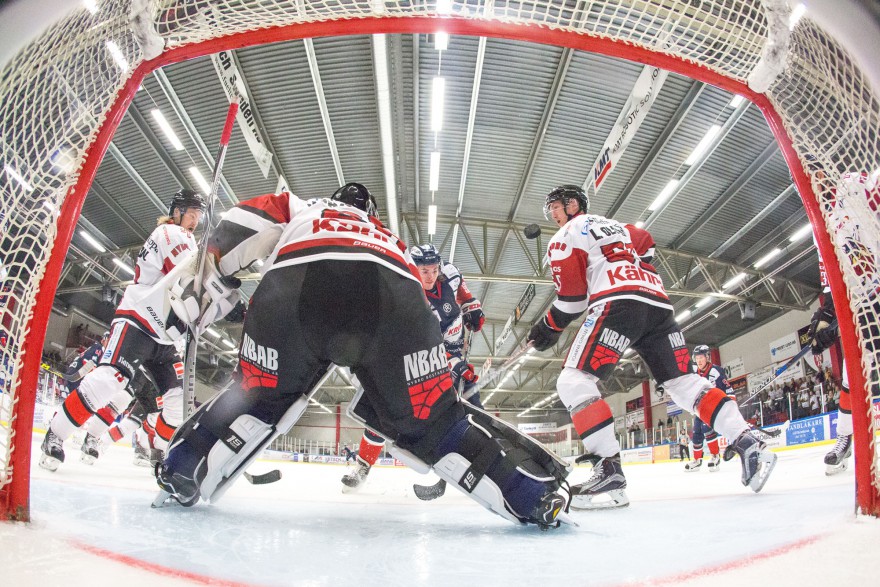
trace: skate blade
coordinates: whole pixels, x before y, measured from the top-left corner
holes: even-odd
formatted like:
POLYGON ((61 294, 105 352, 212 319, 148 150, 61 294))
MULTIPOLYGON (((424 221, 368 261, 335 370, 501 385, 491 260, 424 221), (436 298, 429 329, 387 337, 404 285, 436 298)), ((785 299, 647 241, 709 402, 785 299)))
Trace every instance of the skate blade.
POLYGON ((838 474, 847 470, 848 465, 846 460, 841 463, 837 465, 826 465, 825 476, 832 476, 838 474))
POLYGON ((140 467, 151 467, 154 465, 148 460, 134 459, 133 464, 140 467))
POLYGON ((357 493, 360 489, 360 485, 352 486, 347 485, 343 484, 342 491, 343 494, 350 494, 357 493))
POLYGON ((756 493, 760 492, 766 483, 776 464, 777 460, 777 454, 767 451, 762 451, 759 456, 759 469, 750 481, 748 486, 756 493))
POLYGON ((721 468, 717 466, 715 467, 710 467, 707 469, 711 472, 718 472, 720 469, 721 468))
POLYGON ((685 471, 688 472, 696 472, 700 470, 701 468, 702 467, 687 468, 686 466, 685 471))
POLYGON ((38 464, 42 468, 47 470, 51 472, 55 472, 58 468, 62 462, 58 459, 45 454, 43 454, 40 459, 38 464))
POLYGON ((83 453, 82 453, 80 457, 81 462, 87 465, 93 465, 97 459, 97 457, 83 453))
POLYGON ((629 504, 629 500, 624 490, 620 489, 606 492, 605 493, 592 496, 588 495, 576 495, 572 497, 570 508, 579 511, 593 510, 612 509, 627 507, 629 504), (600 496, 604 496, 610 499, 606 501, 593 501, 600 496))

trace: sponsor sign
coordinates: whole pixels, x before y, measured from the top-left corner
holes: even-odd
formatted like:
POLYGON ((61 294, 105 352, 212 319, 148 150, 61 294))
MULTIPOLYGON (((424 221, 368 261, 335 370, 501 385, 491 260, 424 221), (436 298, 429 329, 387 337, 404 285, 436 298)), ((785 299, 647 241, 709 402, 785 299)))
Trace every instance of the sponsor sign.
POLYGON ((654 101, 666 79, 668 72, 652 66, 645 66, 635 84, 632 91, 608 137, 605 142, 595 163, 587 187, 592 184, 594 192, 598 191, 617 164, 631 140, 646 117, 654 101))
POLYGON ((653 456, 653 449, 650 447, 644 447, 636 449, 621 451, 621 460, 626 463, 631 462, 652 462, 653 456))
POLYGON ((683 409, 676 404, 671 400, 666 402, 667 416, 672 417, 679 415, 683 412, 683 409))
POLYGON ((786 432, 786 445, 792 445, 820 441, 825 439, 824 428, 824 416, 817 416, 791 422, 786 432))
POLYGON ((742 357, 737 357, 722 366, 726 377, 729 381, 732 379, 746 374, 746 372, 742 357))
POLYGON ((512 332, 513 319, 515 318, 511 315, 508 319, 500 335, 496 340, 496 348, 501 346, 506 340, 512 332))
POLYGON ((801 348, 798 342, 798 335, 795 333, 791 333, 780 338, 770 343, 769 347, 772 362, 783 362, 795 356, 801 348))
POLYGON ((641 425, 644 424, 644 411, 641 407, 640 409, 634 411, 626 414, 626 424, 627 428, 631 427, 633 424, 637 424, 641 425))
POLYGON ((774 369, 772 365, 769 365, 747 375, 747 385, 749 393, 752 394, 773 379, 774 373, 774 369))
POLYGON ((518 431, 529 434, 552 432, 556 431, 557 425, 553 422, 537 422, 535 423, 522 423, 517 425, 518 431))
POLYGON ((259 166, 264 178, 268 176, 268 171, 271 166, 272 154, 265 146, 265 141, 256 123, 250 99, 235 60, 231 51, 222 51, 212 55, 211 60, 220 79, 225 93, 230 102, 237 97, 239 101, 239 108, 236 115, 236 119, 254 158, 259 166))

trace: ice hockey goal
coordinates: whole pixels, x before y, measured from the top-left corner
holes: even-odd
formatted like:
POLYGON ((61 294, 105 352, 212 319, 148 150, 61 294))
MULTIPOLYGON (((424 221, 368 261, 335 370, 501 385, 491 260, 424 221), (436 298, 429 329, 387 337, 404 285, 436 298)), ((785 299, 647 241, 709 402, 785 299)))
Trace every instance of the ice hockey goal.
POLYGON ((432 33, 443 18, 445 30, 455 34, 515 38, 597 52, 656 65, 741 94, 760 107, 778 139, 819 240, 838 307, 844 348, 849 359, 855 429, 858 503, 863 512, 880 515, 880 475, 877 471, 871 390, 880 385, 876 291, 879 224, 868 194, 840 193, 835 186, 845 172, 874 174, 880 167, 880 84, 870 42, 860 42, 856 33, 863 18, 838 30, 820 23, 824 6, 838 7, 834 20, 862 4, 854 0, 810 3, 817 9, 790 27, 791 11, 787 0, 314 0, 99 0, 94 12, 82 7, 52 26, 14 56, 0 74, 0 143, 2 147, 0 240, 0 360, 2 395, 0 406, 0 518, 27 519, 33 406, 46 326, 65 256, 84 199, 114 131, 144 76, 159 66, 221 50, 303 37, 379 33, 432 33), (824 204, 835 193, 862 235, 857 256, 828 237, 835 228, 824 204), (112 52, 128 64, 123 68, 112 52))

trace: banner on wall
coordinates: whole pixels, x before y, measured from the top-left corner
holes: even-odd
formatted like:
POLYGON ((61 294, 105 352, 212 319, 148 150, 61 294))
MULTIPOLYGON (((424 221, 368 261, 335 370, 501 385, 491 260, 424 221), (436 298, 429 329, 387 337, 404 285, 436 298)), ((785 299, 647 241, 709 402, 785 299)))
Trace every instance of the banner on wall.
POLYGON ((791 333, 771 342, 769 346, 771 359, 772 362, 783 362, 795 356, 801 348, 799 342, 797 333, 791 333))
POLYGON ((534 423, 521 423, 517 425, 518 431, 528 434, 552 432, 556 432, 557 426, 554 422, 536 422, 534 423))
POLYGON ((786 445, 792 445, 820 441, 825 439, 824 428, 824 416, 817 416, 791 422, 786 431, 786 445))
POLYGON ((629 428, 634 424, 643 425, 644 423, 644 410, 640 408, 634 411, 630 412, 626 414, 626 427, 629 428))
POLYGON ((747 386, 749 393, 753 393, 762 386, 769 382, 773 378, 774 370, 773 365, 769 365, 747 375, 747 386))
POLYGON ((746 373, 742 357, 737 357, 725 364, 722 367, 729 382, 733 378, 745 375, 746 373))

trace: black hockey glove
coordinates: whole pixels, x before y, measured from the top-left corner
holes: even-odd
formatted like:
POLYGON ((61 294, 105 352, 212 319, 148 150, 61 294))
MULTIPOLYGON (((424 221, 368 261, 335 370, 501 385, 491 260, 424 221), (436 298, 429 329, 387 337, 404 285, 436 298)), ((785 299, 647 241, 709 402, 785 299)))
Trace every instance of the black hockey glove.
POLYGON ((465 326, 474 332, 479 332, 482 328, 485 321, 485 316, 482 310, 480 301, 475 298, 461 305, 462 317, 465 326))
POLYGON ((836 315, 831 296, 827 293, 821 307, 813 314, 808 332, 808 334, 811 338, 811 345, 813 354, 817 356, 832 346, 839 336, 839 329, 836 322, 836 315))
POLYGON ((526 339, 533 343, 533 347, 538 351, 543 351, 556 344, 561 335, 562 331, 555 329, 548 324, 545 316, 532 326, 526 339))
POLYGON ((243 323, 245 319, 247 311, 247 305, 243 301, 239 301, 223 318, 226 322, 235 323, 243 323))

